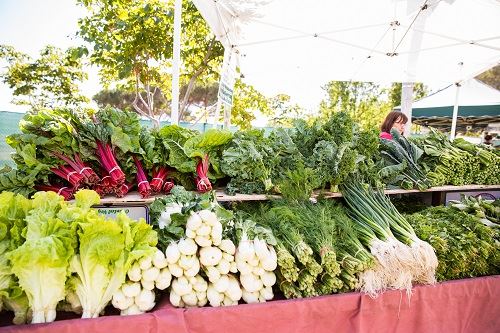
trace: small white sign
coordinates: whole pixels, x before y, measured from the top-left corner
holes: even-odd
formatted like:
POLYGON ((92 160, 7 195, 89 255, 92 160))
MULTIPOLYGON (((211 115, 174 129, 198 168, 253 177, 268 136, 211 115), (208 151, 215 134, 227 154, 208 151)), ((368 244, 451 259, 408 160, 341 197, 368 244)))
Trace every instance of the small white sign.
POLYGON ((218 97, 221 101, 231 107, 233 103, 233 90, 236 79, 236 56, 233 52, 229 52, 228 59, 226 59, 224 68, 222 70, 221 77, 219 85, 218 97))
POLYGON ((105 216, 109 218, 115 218, 120 212, 124 211, 128 217, 134 220, 139 220, 140 218, 144 218, 148 224, 149 222, 149 208, 146 206, 111 206, 107 207, 103 206, 94 206, 98 211, 98 213, 105 216))

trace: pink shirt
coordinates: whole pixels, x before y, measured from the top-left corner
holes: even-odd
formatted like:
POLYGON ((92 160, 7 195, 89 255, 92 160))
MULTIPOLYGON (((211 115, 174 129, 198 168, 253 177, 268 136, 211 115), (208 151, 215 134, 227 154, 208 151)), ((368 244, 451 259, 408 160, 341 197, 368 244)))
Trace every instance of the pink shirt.
POLYGON ((381 132, 379 137, 385 139, 392 140, 393 138, 391 134, 386 132, 381 132))

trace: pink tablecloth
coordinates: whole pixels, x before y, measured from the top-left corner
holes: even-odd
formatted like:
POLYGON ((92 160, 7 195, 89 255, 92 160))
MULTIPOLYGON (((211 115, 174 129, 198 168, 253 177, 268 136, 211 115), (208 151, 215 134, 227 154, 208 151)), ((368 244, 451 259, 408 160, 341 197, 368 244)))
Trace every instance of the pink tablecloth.
POLYGON ((416 286, 409 301, 404 293, 396 291, 389 291, 375 299, 359 293, 351 293, 304 299, 276 301, 263 304, 240 305, 222 308, 205 308, 175 309, 166 301, 160 303, 153 312, 142 315, 124 317, 112 316, 83 320, 79 319, 63 320, 48 324, 0 327, 0 332, 18 332, 83 333, 96 332, 115 333, 192 332, 196 333, 221 332, 241 333, 256 332, 288 333, 293 332, 307 333, 322 332, 426 332, 466 332, 477 333, 500 332, 500 276, 486 277, 446 282, 433 286, 416 286))

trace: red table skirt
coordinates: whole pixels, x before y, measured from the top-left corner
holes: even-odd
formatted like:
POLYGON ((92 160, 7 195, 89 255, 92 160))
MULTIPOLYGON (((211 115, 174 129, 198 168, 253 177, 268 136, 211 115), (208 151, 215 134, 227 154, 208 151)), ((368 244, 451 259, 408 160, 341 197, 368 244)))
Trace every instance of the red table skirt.
POLYGON ((217 308, 206 307, 202 308, 178 309, 172 307, 166 299, 151 312, 146 314, 133 316, 106 316, 95 319, 80 319, 62 320, 47 324, 27 325, 0 327, 0 332, 13 332, 88 333, 92 332, 115 333, 194 332, 198 333, 213 332, 229 332, 233 333, 258 332, 286 333, 295 332, 305 333, 322 332, 418 332, 433 333, 466 332, 477 333, 500 332, 500 276, 485 277, 445 282, 432 286, 416 286, 410 299, 405 294, 398 291, 388 291, 374 299, 359 293, 350 293, 303 299, 274 301, 262 304, 244 304, 236 306, 217 308))

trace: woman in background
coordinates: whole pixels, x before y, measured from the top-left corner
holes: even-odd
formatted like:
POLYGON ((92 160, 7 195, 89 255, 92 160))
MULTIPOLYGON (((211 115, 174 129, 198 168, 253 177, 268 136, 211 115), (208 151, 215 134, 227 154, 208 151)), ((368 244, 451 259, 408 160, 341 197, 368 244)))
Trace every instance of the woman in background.
POLYGON ((393 138, 390 133, 392 129, 397 129, 401 135, 403 134, 405 126, 408 120, 407 116, 403 113, 399 111, 391 111, 386 117, 384 121, 381 126, 380 138, 392 140, 393 138))

